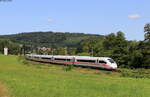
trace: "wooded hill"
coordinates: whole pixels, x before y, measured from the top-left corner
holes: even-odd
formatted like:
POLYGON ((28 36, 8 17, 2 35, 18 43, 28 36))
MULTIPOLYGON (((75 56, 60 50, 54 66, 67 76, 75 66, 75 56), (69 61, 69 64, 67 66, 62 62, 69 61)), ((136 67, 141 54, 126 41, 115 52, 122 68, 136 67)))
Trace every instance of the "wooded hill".
POLYGON ((30 32, 26 33, 22 33, 10 35, 0 35, 0 39, 7 39, 12 41, 16 43, 28 45, 31 45, 37 47, 50 47, 54 48, 59 47, 77 47, 79 43, 83 40, 91 38, 103 38, 103 36, 102 35, 92 34, 77 33, 61 32, 30 32))

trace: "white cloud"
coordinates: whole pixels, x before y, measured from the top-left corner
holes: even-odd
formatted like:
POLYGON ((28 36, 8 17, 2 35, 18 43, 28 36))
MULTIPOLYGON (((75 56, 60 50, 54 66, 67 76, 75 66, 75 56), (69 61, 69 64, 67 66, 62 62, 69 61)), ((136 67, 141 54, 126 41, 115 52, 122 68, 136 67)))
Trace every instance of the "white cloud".
POLYGON ((127 16, 129 17, 127 18, 133 19, 137 19, 141 18, 141 15, 137 14, 132 14, 127 16))
POLYGON ((51 22, 55 21, 54 20, 50 18, 46 21, 51 22))

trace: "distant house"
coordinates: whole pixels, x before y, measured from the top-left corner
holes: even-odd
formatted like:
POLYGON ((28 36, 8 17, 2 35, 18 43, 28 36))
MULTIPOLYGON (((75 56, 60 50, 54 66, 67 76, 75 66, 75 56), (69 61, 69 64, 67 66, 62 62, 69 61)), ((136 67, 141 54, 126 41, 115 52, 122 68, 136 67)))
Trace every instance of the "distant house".
POLYGON ((40 49, 40 50, 45 51, 52 51, 52 48, 49 48, 43 47, 41 48, 40 49))

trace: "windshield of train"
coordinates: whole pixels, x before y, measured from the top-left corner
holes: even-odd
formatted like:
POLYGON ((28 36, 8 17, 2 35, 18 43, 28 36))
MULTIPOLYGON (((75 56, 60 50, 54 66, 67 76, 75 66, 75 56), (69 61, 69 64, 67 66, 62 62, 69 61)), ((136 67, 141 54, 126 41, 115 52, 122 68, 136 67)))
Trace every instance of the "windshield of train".
POLYGON ((110 61, 108 62, 114 63, 116 62, 112 59, 107 59, 110 61))

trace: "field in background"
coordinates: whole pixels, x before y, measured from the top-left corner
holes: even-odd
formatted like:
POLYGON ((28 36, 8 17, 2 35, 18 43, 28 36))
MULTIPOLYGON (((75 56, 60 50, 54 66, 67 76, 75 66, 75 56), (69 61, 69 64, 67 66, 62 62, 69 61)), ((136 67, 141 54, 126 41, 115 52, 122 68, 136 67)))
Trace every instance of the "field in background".
POLYGON ((61 66, 46 64, 45 65, 38 63, 35 65, 26 64, 25 66, 19 59, 17 56, 6 56, 0 55, 0 83, 3 83, 8 89, 8 93, 7 95, 11 97, 149 97, 150 93, 149 91, 150 89, 150 79, 146 78, 138 78, 120 77, 120 73, 108 71, 102 71, 98 70, 86 69, 76 68, 71 71, 66 71, 64 67, 65 66, 61 66))

